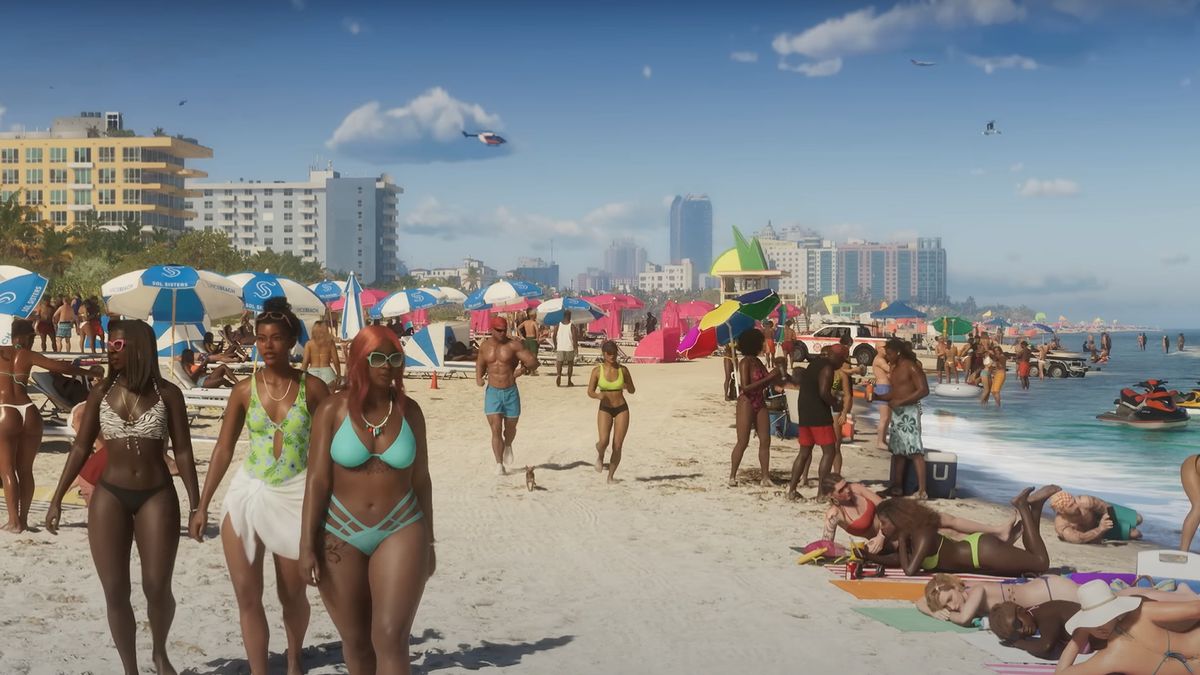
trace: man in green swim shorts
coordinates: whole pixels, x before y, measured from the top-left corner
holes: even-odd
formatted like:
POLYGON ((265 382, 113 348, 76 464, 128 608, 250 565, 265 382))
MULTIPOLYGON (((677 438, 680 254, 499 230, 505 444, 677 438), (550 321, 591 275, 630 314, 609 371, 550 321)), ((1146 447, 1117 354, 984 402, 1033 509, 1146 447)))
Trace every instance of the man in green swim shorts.
POLYGON ((1098 543, 1105 539, 1123 541, 1142 539, 1142 534, 1136 526, 1142 524, 1142 516, 1135 511, 1123 506, 1109 503, 1097 497, 1086 495, 1074 496, 1062 490, 1049 498, 1051 508, 1056 512, 1055 530, 1061 540, 1078 544, 1098 543))

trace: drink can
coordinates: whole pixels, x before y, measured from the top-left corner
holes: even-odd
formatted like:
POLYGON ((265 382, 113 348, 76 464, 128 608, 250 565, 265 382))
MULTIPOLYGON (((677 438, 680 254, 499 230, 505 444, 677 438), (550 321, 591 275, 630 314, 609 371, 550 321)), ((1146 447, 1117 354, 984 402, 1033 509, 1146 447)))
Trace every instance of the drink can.
POLYGON ((851 560, 846 563, 846 571, 845 576, 846 580, 854 580, 857 578, 859 570, 859 562, 856 560, 851 560))

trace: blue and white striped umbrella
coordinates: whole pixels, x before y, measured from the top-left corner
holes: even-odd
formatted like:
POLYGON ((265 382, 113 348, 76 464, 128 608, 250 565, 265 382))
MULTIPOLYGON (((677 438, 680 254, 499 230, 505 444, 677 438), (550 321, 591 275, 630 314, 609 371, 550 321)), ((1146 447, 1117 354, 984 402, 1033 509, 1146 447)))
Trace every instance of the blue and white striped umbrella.
POLYGON ((393 293, 380 302, 376 303, 369 311, 371 318, 386 318, 402 316, 413 311, 433 307, 443 302, 440 298, 423 289, 404 289, 393 293))
POLYGON ((8 265, 0 265, 0 314, 5 314, 21 319, 28 318, 34 311, 45 293, 49 281, 45 277, 20 267, 8 265))
POLYGON ((341 296, 345 299, 338 335, 341 340, 352 340, 364 327, 363 309, 361 298, 362 288, 354 273, 351 273, 346 283, 345 293, 341 296))
POLYGON ((465 302, 467 298, 466 294, 459 290, 448 286, 432 286, 428 287, 422 287, 421 290, 428 292, 438 298, 444 304, 461 304, 465 302))
POLYGON ((473 292, 464 302, 464 308, 471 311, 485 309, 489 309, 494 306, 502 306, 515 303, 524 298, 542 297, 544 291, 535 284, 529 282, 517 280, 503 280, 494 283, 487 287, 473 292))
POLYGON ((341 297, 344 293, 346 284, 344 282, 328 280, 309 285, 308 288, 313 291, 322 302, 327 303, 334 301, 341 297))
POLYGON ((290 304, 292 311, 304 322, 309 325, 323 318, 327 310, 325 304, 313 290, 294 280, 268 273, 244 272, 228 276, 229 280, 240 287, 245 308, 257 312, 262 312, 265 300, 274 297, 285 297, 290 304))
POLYGON ((571 311, 571 324, 578 324, 589 323, 606 316, 605 312, 590 302, 581 298, 569 297, 565 298, 553 298, 542 303, 538 306, 536 311, 540 321, 548 327, 562 322, 564 311, 571 311))
POLYGON ((242 310, 241 289, 227 278, 217 273, 176 265, 160 265, 118 276, 102 285, 102 293, 111 312, 145 320, 153 315, 161 320, 170 319, 177 324, 202 322, 205 316, 222 317, 240 314, 242 310))
POLYGON ((173 330, 170 320, 157 320, 152 316, 150 322, 156 336, 158 353, 159 357, 174 357, 186 349, 191 349, 199 355, 203 352, 204 334, 209 331, 209 324, 207 320, 200 323, 176 323, 173 330))

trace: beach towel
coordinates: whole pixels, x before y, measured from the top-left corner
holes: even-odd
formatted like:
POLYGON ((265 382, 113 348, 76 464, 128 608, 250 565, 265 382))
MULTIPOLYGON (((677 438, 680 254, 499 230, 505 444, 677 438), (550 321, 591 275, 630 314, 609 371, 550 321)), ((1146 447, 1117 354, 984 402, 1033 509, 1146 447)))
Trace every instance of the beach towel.
POLYGON ((830 583, 862 600, 894 600, 915 601, 923 597, 925 584, 899 581, 880 580, 876 581, 864 581, 860 580, 852 581, 833 579, 830 583))
MULTIPOLYGON (((902 569, 887 568, 884 575, 886 580, 905 581, 915 581, 926 582, 933 577, 931 573, 923 573, 916 575, 906 575, 902 569)), ((986 581, 1000 581, 1008 579, 1008 577, 995 576, 986 574, 956 573, 957 576, 965 580, 986 581)), ((825 564, 824 568, 836 576, 845 577, 846 564, 825 564)))
POLYGON ((913 607, 857 607, 852 610, 903 632, 946 632, 959 633, 978 632, 979 629, 965 627, 945 621, 938 620, 923 614, 913 607))
POLYGON ((1050 674, 1054 672, 1055 664, 1024 664, 1002 663, 985 664, 988 669, 1001 675, 1031 675, 1050 674))
POLYGON ((302 472, 277 485, 270 485, 248 473, 244 467, 240 467, 233 479, 225 498, 222 519, 227 514, 235 531, 242 540, 248 561, 253 561, 257 554, 257 541, 261 540, 269 553, 293 560, 299 559, 299 548, 302 510, 305 488, 306 472, 302 472))

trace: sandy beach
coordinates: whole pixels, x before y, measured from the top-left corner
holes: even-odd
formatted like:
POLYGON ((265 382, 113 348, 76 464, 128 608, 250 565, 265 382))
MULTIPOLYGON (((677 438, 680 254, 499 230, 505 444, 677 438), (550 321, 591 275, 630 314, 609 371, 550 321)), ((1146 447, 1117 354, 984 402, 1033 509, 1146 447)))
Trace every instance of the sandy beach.
MULTIPOLYGON (((424 380, 408 380, 410 393, 428 417, 439 561, 417 617, 411 649, 417 672, 457 672, 495 667, 523 673, 646 672, 666 673, 901 672, 920 664, 923 673, 986 672, 983 664, 997 660, 951 633, 902 633, 850 610, 854 607, 902 603, 858 600, 828 582, 836 577, 818 567, 797 565, 791 548, 819 538, 824 505, 791 503, 777 490, 759 488, 753 445, 744 459, 741 486, 726 487, 734 405, 721 400, 719 359, 691 363, 630 366, 639 391, 630 398, 632 420, 617 485, 609 486, 593 468, 596 406, 582 387, 556 389, 552 375, 521 378, 523 413, 515 446, 517 464, 536 466, 539 491, 526 492, 523 471, 503 478, 493 475, 480 391, 471 379, 442 380, 437 391, 424 380)), ((103 594, 91 563, 82 508, 71 508, 57 537, 43 531, 4 537, 0 550, 0 604, 4 609, 0 673, 117 673, 120 667, 105 621, 103 594)), ((173 584, 178 607, 170 642, 172 659, 181 672, 204 674, 246 673, 236 608, 219 542, 181 541, 173 584)), ((1049 514, 1042 527, 1054 564, 1083 570, 1132 571, 1138 546, 1075 546, 1056 541, 1049 514)), ((309 593, 314 609, 304 658, 311 674, 343 673, 338 637, 314 589, 309 593)), ((869 439, 860 429, 859 444, 845 446, 845 475, 875 483, 887 477, 887 455, 863 447, 869 439)), ((968 499, 934 501, 938 509, 990 522, 1009 518, 1005 508, 968 499)), ((52 489, 65 460, 65 442, 46 442, 36 464, 38 486, 52 489)), ((133 604, 141 626, 138 658, 148 673, 149 635, 136 568, 133 604)), ((782 481, 795 453, 795 443, 773 440, 772 471, 782 481)), ((284 645, 279 608, 269 580, 266 599, 275 653, 284 645)), ((193 427, 194 436, 214 437, 216 420, 208 415, 193 427)), ((212 442, 197 442, 203 475, 212 442)), ((35 502, 33 520, 40 524, 45 506, 35 502)), ((576 385, 586 384, 588 369, 576 370, 576 385)))

